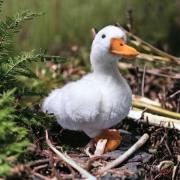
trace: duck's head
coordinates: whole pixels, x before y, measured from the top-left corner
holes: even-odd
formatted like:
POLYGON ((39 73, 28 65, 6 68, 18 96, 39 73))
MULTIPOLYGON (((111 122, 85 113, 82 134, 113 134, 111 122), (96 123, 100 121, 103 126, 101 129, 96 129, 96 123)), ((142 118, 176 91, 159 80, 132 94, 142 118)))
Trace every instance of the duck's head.
POLYGON ((126 35, 125 33, 120 27, 109 25, 100 30, 95 36, 92 44, 90 57, 92 65, 95 64, 108 64, 116 61, 122 58, 122 57, 127 58, 135 58, 139 53, 137 50, 125 44, 126 40, 126 35))

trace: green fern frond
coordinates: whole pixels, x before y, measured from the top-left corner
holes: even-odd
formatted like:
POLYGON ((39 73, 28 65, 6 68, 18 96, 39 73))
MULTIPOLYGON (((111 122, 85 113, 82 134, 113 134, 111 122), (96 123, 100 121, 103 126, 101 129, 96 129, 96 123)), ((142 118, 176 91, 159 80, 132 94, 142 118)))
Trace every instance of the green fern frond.
POLYGON ((24 11, 24 12, 17 14, 14 18, 8 17, 3 21, 0 22, 0 61, 1 59, 0 63, 1 63, 7 60, 8 55, 12 54, 14 51, 13 44, 14 40, 14 36, 19 32, 24 21, 30 20, 33 19, 33 18, 41 15, 41 13, 36 13, 29 11, 24 11))
POLYGON ((31 73, 32 71, 30 69, 26 68, 28 62, 29 63, 39 61, 39 60, 44 61, 50 60, 56 63, 63 62, 65 62, 65 58, 57 56, 49 56, 42 54, 36 54, 36 52, 34 51, 30 52, 27 52, 20 55, 16 57, 12 57, 8 59, 8 62, 3 64, 2 66, 2 70, 4 73, 4 75, 0 77, 3 78, 6 76, 7 76, 12 73, 16 73, 15 72, 20 75, 24 75, 28 76, 35 77, 35 74, 31 73))
POLYGON ((15 91, 15 89, 13 89, 13 90, 5 92, 2 94, 0 94, 0 135, 1 133, 0 140, 0 176, 8 171, 12 162, 8 160, 7 160, 9 156, 13 156, 16 157, 20 155, 24 150, 24 149, 29 143, 26 137, 27 135, 27 131, 25 128, 17 126, 16 122, 14 120, 18 117, 15 113, 14 101, 14 97, 13 95, 15 91))
MULTIPOLYGON (((23 53, 17 53, 14 45, 15 35, 20 31, 22 23, 26 21, 30 20, 37 16, 42 15, 38 13, 34 13, 30 11, 26 11, 18 14, 14 17, 6 17, 4 21, 0 21, 0 79, 1 83, 0 86, 0 178, 5 176, 14 163, 18 161, 18 157, 22 154, 30 143, 29 142, 33 138, 33 133, 27 133, 34 128, 46 128, 53 118, 50 117, 41 112, 36 111, 32 106, 30 107, 27 102, 25 104, 22 99, 26 98, 26 102, 28 95, 31 99, 31 105, 33 96, 39 96, 38 98, 45 94, 47 90, 41 86, 41 81, 37 77, 31 66, 31 62, 46 61, 51 61, 55 63, 65 63, 65 58, 57 56, 51 56, 45 55, 45 53, 34 51, 23 53), (35 85, 30 82, 36 82, 35 85)), ((4 1, 0 0, 0 10, 3 2, 4 1)))
POLYGON ((7 92, 5 92, 2 94, 0 94, 0 107, 7 103, 7 102, 10 103, 8 102, 13 100, 12 97, 13 92, 14 94, 15 89, 12 90, 7 92))
POLYGON ((37 55, 32 52, 27 52, 29 53, 24 53, 21 55, 16 57, 10 58, 9 59, 7 63, 3 65, 5 74, 4 75, 6 76, 13 72, 14 71, 18 68, 22 67, 23 68, 25 67, 25 63, 28 63, 32 61, 37 61, 38 57, 38 55, 37 55))

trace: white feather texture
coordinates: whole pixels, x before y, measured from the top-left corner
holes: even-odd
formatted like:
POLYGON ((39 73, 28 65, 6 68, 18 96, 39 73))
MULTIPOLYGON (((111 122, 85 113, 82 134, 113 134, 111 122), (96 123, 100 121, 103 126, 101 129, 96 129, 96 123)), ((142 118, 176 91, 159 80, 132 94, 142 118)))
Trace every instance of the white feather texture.
POLYGON ((91 51, 90 57, 92 68, 92 73, 86 75, 81 79, 75 82, 68 83, 63 88, 54 90, 49 95, 44 101, 42 107, 43 112, 53 113, 56 117, 58 122, 62 127, 66 129, 83 131, 90 137, 95 137, 100 133, 102 129, 109 128, 119 123, 122 119, 126 117, 130 109, 131 103, 131 91, 127 83, 123 78, 119 72, 116 64, 118 59, 120 59, 120 57, 109 53, 110 39, 113 38, 125 38, 125 34, 120 28, 113 26, 107 26, 98 32, 93 41, 91 51), (105 38, 102 38, 102 35, 105 35, 105 38))

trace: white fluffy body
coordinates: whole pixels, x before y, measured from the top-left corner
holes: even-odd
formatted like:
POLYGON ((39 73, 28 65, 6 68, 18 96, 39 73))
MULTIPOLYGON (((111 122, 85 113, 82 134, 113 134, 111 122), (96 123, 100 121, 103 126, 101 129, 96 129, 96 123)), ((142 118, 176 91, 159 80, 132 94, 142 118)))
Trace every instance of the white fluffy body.
POLYGON ((83 131, 90 137, 95 137, 100 133, 102 129, 109 128, 119 123, 122 119, 126 117, 130 109, 131 103, 131 91, 127 83, 123 78, 119 72, 117 66, 117 61, 121 57, 111 54, 109 51, 111 38, 125 38, 125 34, 120 28, 113 26, 107 26, 98 32, 94 39, 92 44, 90 57, 92 68, 92 73, 87 74, 78 81, 69 83, 60 89, 57 89, 51 92, 47 98, 43 101, 42 109, 44 112, 53 113, 56 117, 58 122, 62 127, 66 129, 83 131), (102 38, 102 35, 105 35, 105 38, 102 38))

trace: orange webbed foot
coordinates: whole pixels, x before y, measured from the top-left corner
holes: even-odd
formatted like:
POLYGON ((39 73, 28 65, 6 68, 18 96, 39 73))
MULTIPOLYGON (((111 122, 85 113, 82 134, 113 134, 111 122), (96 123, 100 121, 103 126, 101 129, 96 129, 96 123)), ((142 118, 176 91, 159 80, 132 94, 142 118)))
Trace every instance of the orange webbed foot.
POLYGON ((94 138, 93 141, 96 145, 96 149, 95 154, 100 155, 107 152, 115 150, 119 145, 121 143, 122 137, 120 134, 121 133, 117 130, 112 129, 110 130, 106 129, 102 131, 102 133, 94 138))

